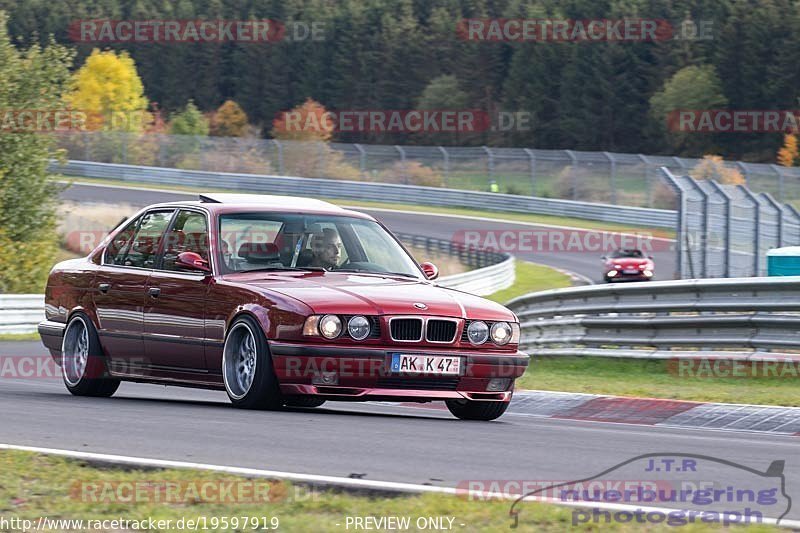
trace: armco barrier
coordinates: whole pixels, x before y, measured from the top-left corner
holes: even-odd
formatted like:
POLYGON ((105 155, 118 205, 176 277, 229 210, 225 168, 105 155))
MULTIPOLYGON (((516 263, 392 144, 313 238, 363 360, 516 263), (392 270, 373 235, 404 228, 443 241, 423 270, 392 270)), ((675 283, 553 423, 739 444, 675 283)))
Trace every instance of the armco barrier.
POLYGON ((669 228, 674 229, 677 222, 676 211, 600 204, 505 194, 431 187, 331 179, 305 178, 268 175, 221 173, 156 167, 150 167, 77 161, 70 161, 62 165, 52 162, 50 170, 64 175, 138 182, 156 185, 176 185, 206 188, 220 188, 247 192, 328 198, 352 199, 446 207, 463 207, 501 211, 551 215, 625 224, 629 226, 669 228))
POLYGON ((535 293, 516 298, 507 304, 520 318, 522 333, 522 348, 533 355, 574 355, 583 356, 672 358, 703 357, 739 360, 782 360, 787 357, 800 360, 800 353, 789 354, 800 349, 800 277, 745 278, 682 280, 568 288, 535 293))
POLYGON ((32 333, 36 331, 36 325, 45 318, 44 311, 44 295, 18 295, 0 294, 0 334, 19 334, 32 333))

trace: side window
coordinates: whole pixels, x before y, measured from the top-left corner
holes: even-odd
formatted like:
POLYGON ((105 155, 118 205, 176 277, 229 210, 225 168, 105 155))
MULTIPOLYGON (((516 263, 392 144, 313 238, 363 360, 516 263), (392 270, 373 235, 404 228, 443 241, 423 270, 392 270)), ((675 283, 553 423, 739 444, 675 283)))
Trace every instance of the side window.
POLYGON ((172 228, 166 236, 163 263, 161 269, 175 271, 186 271, 177 267, 175 263, 179 254, 183 252, 195 252, 208 261, 209 257, 208 231, 205 214, 193 211, 183 210, 178 213, 172 228))
POLYGON ((172 216, 173 211, 157 211, 147 213, 127 226, 109 246, 106 253, 106 262, 111 264, 152 269, 164 233, 172 216))

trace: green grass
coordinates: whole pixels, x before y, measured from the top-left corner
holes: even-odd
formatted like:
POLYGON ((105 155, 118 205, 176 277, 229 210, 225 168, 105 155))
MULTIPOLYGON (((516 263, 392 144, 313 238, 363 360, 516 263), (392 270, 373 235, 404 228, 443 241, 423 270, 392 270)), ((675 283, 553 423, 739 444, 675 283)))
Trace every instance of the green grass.
MULTIPOLYGON (((675 232, 661 228, 645 228, 620 224, 557 216, 533 214, 504 212, 463 208, 454 208, 356 200, 330 199, 320 198, 339 205, 369 208, 369 207, 420 212, 428 212, 470 217, 478 217, 536 224, 552 225, 594 230, 636 233, 643 233, 657 237, 673 238, 675 232)), ((122 182, 117 180, 74 177, 65 178, 80 183, 114 185, 118 186, 123 185, 134 188, 156 188, 181 192, 230 192, 230 190, 189 187, 131 182, 122 182)))
POLYGON ((21 341, 39 341, 40 337, 38 333, 25 333, 23 334, 0 334, 0 342, 21 341))
POLYGON ((567 275, 548 267, 531 263, 524 261, 516 260, 516 277, 514 285, 508 288, 489 295, 487 298, 499 303, 504 303, 516 297, 533 292, 543 291, 549 289, 562 288, 571 286, 571 278, 567 275))
POLYGON ((676 375, 676 367, 670 367, 670 362, 662 360, 617 359, 594 357, 532 357, 528 372, 517 381, 518 388, 559 391, 711 402, 761 404, 767 405, 800 406, 799 377, 735 378, 685 377, 676 375))
MULTIPOLYGON (((192 470, 124 469, 106 465, 95 466, 76 460, 17 451, 0 452, 0 516, 6 519, 17 518, 36 521, 43 516, 53 519, 111 520, 116 519, 142 520, 151 517, 156 520, 169 520, 232 517, 278 517, 281 532, 346 532, 345 519, 349 516, 409 516, 414 522, 418 517, 442 516, 455 518, 453 530, 468 532, 509 530, 511 501, 471 501, 464 497, 443 495, 397 496, 354 494, 308 488, 277 481, 256 480, 259 487, 267 487, 268 503, 210 503, 202 498, 187 502, 155 503, 147 495, 135 503, 126 503, 110 498, 94 498, 104 493, 99 489, 84 490, 88 483, 98 487, 120 487, 121 483, 151 484, 162 487, 164 483, 176 482, 184 490, 207 483, 248 483, 247 478, 192 470)), ((572 527, 572 509, 537 503, 525 503, 519 507, 519 531, 560 532, 572 527)), ((642 531, 674 531, 667 526, 603 525, 601 529, 625 532, 642 531)), ((682 530, 694 532, 721 531, 719 527, 704 524, 685 526, 682 530)), ((582 526, 583 531, 596 531, 600 528, 582 526)), ((754 531, 775 530, 761 526, 754 531)), ((127 494, 120 489, 117 494, 127 494)))

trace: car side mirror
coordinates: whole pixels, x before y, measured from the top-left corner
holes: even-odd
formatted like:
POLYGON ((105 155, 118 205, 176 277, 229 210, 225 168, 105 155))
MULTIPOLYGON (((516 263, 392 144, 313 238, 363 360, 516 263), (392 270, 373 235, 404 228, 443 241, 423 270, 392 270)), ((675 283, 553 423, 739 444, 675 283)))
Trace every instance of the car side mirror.
POLYGON ((199 271, 206 273, 211 273, 211 269, 208 261, 204 259, 198 254, 194 252, 182 252, 177 257, 175 262, 176 268, 199 271))
POLYGON ((607 261, 608 259, 608 257, 606 256, 602 256, 601 259, 601 261, 607 261))
POLYGON ((439 274, 439 270, 437 266, 430 262, 424 262, 419 265, 428 280, 434 280, 438 278, 439 274))

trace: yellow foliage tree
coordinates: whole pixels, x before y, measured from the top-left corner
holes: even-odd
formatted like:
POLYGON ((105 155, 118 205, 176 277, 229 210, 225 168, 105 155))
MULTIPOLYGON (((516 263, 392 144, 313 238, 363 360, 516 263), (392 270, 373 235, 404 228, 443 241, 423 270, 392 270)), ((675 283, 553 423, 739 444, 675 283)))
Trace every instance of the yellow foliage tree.
POLYGON ((144 88, 132 58, 124 51, 118 55, 113 51, 101 51, 94 49, 84 64, 72 77, 69 91, 64 97, 70 108, 87 113, 86 129, 93 130, 139 132, 145 129, 151 121, 151 115, 147 112, 148 102, 144 94, 144 88))
POLYGON ((309 97, 304 103, 282 114, 274 120, 271 134, 275 139, 284 140, 330 142, 334 132, 334 123, 324 106, 309 97))
POLYGON ((242 108, 234 100, 226 100, 217 110, 211 118, 211 135, 215 136, 238 137, 246 136, 248 124, 248 117, 242 108))
POLYGON ((712 179, 723 184, 737 185, 746 183, 744 176, 736 169, 726 167, 722 157, 714 155, 705 155, 702 161, 691 170, 690 175, 695 179, 701 180, 712 179))
POLYGON ((799 159, 798 142, 796 134, 788 134, 784 136, 784 142, 783 147, 779 150, 777 160, 780 165, 788 167, 795 166, 799 159))

